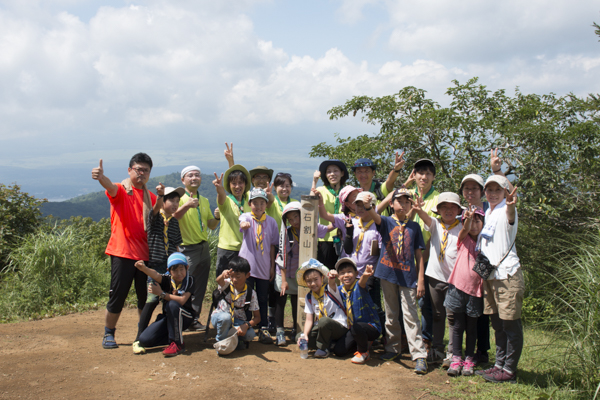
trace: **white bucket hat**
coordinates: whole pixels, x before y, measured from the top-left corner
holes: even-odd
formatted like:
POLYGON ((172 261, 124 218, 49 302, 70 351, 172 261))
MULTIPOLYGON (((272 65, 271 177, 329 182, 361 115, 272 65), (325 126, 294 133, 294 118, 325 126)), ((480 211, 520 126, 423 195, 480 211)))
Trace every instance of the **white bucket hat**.
POLYGON ((329 269, 317 260, 312 258, 307 261, 297 270, 296 277, 298 285, 302 286, 307 287, 307 285, 304 279, 304 273, 309 270, 316 270, 322 274, 324 279, 326 279, 329 272, 329 269))
POLYGON ((228 333, 226 338, 220 341, 216 342, 213 346, 216 350, 219 355, 227 355, 233 352, 236 348, 238 344, 238 337, 236 328, 231 328, 228 333))
POLYGON ((439 214, 437 208, 440 204, 445 203, 450 203, 455 204, 459 207, 460 211, 457 215, 459 215, 463 212, 461 211, 466 209, 466 207, 463 207, 460 203, 460 198, 457 193, 449 192, 442 192, 438 197, 438 201, 436 205, 432 208, 432 212, 439 214))

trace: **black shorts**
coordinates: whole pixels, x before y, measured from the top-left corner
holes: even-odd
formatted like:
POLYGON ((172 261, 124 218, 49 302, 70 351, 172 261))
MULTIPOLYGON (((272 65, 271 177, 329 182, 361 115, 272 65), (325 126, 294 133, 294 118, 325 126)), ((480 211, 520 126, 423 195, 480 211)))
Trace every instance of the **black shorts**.
POLYGON ((115 256, 111 256, 111 280, 109 296, 109 300, 106 307, 107 311, 111 313, 118 314, 121 312, 129 292, 132 282, 134 282, 137 296, 137 303, 138 309, 143 309, 145 303, 147 298, 147 275, 137 269, 134 265, 136 261, 129 259, 115 256))

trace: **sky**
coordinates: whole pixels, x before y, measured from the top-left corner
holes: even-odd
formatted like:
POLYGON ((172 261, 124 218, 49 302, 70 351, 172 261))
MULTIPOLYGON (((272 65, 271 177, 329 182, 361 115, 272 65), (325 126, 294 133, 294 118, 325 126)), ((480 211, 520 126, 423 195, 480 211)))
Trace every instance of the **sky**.
POLYGON ((430 97, 444 105, 448 100, 444 94, 454 78, 463 83, 475 76, 491 90, 505 88, 510 95, 517 86, 524 93, 588 94, 600 92, 600 44, 591 23, 600 21, 600 5, 589 0, 463 1, 306 0, 302 1, 234 0, 208 1, 200 0, 0 0, 0 183, 16 182, 38 196, 67 198, 101 188, 88 176, 101 157, 108 176, 115 181, 124 179, 129 158, 139 150, 148 153, 155 163, 153 174, 173 172, 194 163, 206 173, 225 171, 224 142, 233 142, 236 161, 250 168, 263 163, 277 171, 288 171, 305 185, 321 160, 308 158, 311 146, 324 141, 333 144, 335 132, 344 137, 376 133, 378 128, 351 117, 331 122, 326 111, 357 95, 378 96, 393 94, 407 85, 425 89, 430 97), (55 196, 64 180, 81 182, 80 188, 55 196))

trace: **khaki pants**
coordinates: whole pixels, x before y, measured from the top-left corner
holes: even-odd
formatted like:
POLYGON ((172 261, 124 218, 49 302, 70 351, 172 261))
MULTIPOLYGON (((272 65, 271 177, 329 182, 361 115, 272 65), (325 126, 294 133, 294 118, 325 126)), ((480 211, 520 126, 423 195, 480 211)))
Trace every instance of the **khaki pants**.
POLYGON ((484 281, 484 314, 499 314, 500 319, 505 320, 516 320, 521 318, 521 314, 524 291, 524 276, 520 267, 515 274, 503 280, 488 280, 484 281))

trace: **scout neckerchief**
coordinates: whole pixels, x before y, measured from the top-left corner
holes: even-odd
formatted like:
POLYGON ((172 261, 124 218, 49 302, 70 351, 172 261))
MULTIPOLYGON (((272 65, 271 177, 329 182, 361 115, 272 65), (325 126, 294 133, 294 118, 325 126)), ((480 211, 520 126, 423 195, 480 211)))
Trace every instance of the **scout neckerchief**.
POLYGON ((295 240, 299 243, 299 235, 297 231, 296 232, 296 228, 292 227, 291 228, 292 234, 295 240))
POLYGON ((348 217, 352 219, 357 218, 356 214, 353 212, 349 211, 348 213, 348 217))
POLYGON ((318 293, 313 291, 312 290, 312 295, 314 296, 318 303, 318 307, 320 312, 319 315, 318 320, 322 317, 327 317, 327 314, 324 303, 325 290, 325 286, 322 286, 319 291, 318 293))
MULTIPOLYGON (((200 229, 202 233, 203 230, 203 226, 200 208, 200 202, 197 208, 196 206, 196 209, 200 225, 200 229)), ((190 198, 194 198, 193 195, 186 190, 185 192, 190 198)), ((196 191, 196 196, 198 199, 199 200, 200 195, 199 197, 198 191, 196 191)))
POLYGON ((240 215, 243 214, 244 205, 245 199, 245 192, 244 194, 242 197, 242 198, 241 202, 237 200, 235 196, 231 193, 226 196, 230 198, 230 199, 234 201, 234 203, 238 206, 240 215))
POLYGON ((358 256, 359 249, 361 248, 365 233, 370 227, 374 222, 374 220, 369 221, 366 225, 363 225, 363 223, 362 218, 358 218, 358 225, 361 230, 361 232, 358 239, 355 251, 358 256))
POLYGON ((235 301, 240 300, 241 296, 245 294, 247 289, 247 284, 244 284, 244 288, 241 292, 240 291, 236 297, 235 293, 235 289, 233 285, 234 284, 230 284, 230 291, 232 300, 230 306, 230 311, 232 320, 232 324, 234 321, 234 317, 235 301))
POLYGON ((408 216, 406 216, 404 220, 400 221, 396 215, 393 215, 392 217, 400 228, 399 230, 398 243, 397 251, 396 252, 398 262, 399 261, 403 258, 401 256, 403 251, 404 228, 408 221, 408 216))
POLYGON ((440 253, 438 257, 438 259, 441 263, 443 259, 444 259, 446 247, 447 247, 449 231, 458 225, 460 221, 457 218, 451 225, 447 227, 447 225, 442 221, 440 221, 441 224, 443 228, 443 235, 440 247, 440 253))
POLYGON ((346 310, 347 320, 348 324, 348 328, 350 328, 353 324, 354 316, 353 318, 352 308, 351 295, 352 293, 355 288, 357 281, 355 280, 349 290, 346 290, 344 286, 342 285, 341 287, 346 296, 345 304, 346 310))
POLYGON ((168 232, 168 224, 172 216, 167 217, 162 210, 160 213, 162 217, 164 222, 163 235, 164 244, 165 248, 165 252, 168 257, 168 250, 169 246, 168 235, 167 230, 168 232))
MULTIPOLYGON (((274 196, 277 201, 281 212, 283 212, 284 207, 282 202, 277 194, 274 195, 274 196)), ((286 206, 288 203, 289 205, 290 199, 289 195, 288 198, 286 202, 285 201, 286 206)))
POLYGON ((266 222, 266 213, 263 213, 263 214, 259 219, 253 212, 251 213, 252 217, 257 224, 256 229, 256 249, 261 251, 261 254, 265 255, 264 254, 263 237, 263 229, 262 225, 265 220, 266 222))

